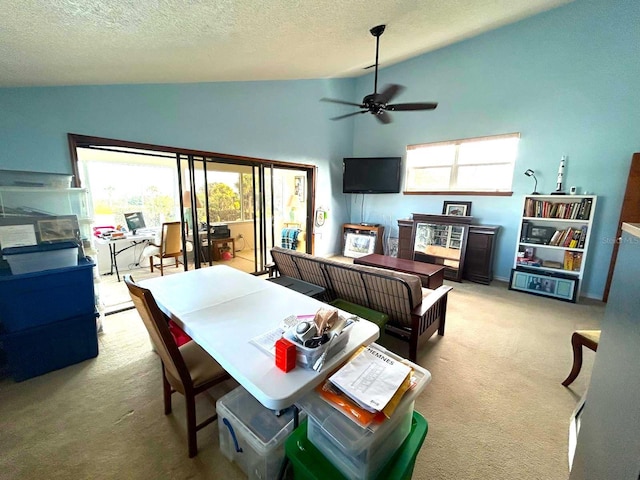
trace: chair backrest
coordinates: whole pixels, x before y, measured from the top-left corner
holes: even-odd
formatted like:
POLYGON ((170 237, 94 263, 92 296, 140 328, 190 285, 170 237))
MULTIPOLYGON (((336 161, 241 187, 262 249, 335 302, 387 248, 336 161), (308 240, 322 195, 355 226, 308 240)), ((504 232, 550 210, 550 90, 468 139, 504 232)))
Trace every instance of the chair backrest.
POLYGON ((131 275, 127 274, 124 279, 133 302, 148 331, 156 350, 169 374, 168 379, 174 378, 181 381, 183 385, 172 385, 178 390, 183 392, 186 387, 191 385, 191 378, 183 358, 173 337, 170 332, 167 318, 158 306, 150 290, 141 287, 135 283, 131 275))
POLYGON ((161 251, 162 255, 170 255, 180 253, 182 252, 182 231, 181 222, 169 222, 167 223, 163 223, 162 228, 162 238, 161 251))

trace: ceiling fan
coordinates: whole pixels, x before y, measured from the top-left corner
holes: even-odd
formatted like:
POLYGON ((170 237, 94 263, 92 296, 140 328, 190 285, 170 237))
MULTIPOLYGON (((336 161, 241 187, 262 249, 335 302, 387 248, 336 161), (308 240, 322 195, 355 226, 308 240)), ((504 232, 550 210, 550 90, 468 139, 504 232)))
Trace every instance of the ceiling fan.
POLYGON ((437 103, 409 103, 389 104, 389 102, 405 88, 401 85, 393 84, 387 85, 382 92, 377 93, 378 69, 379 39, 385 29, 386 25, 379 25, 370 29, 370 33, 376 38, 376 53, 375 70, 374 91, 372 94, 365 96, 360 104, 341 100, 326 98, 322 98, 321 101, 336 103, 358 107, 363 110, 332 118, 333 121, 368 112, 374 115, 382 123, 387 124, 391 122, 391 116, 386 112, 391 111, 403 111, 432 110, 437 107, 437 103))

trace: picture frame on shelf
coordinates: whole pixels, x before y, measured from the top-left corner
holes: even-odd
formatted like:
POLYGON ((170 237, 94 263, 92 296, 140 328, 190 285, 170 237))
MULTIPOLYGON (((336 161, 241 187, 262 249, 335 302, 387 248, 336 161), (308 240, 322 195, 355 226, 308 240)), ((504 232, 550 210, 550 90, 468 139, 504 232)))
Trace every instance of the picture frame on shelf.
POLYGON ((574 303, 577 301, 578 277, 570 275, 560 274, 555 274, 551 275, 519 267, 512 270, 509 285, 509 290, 517 290, 536 295, 550 297, 565 301, 574 303))
POLYGON ((472 202, 445 201, 444 200, 442 214, 446 215, 465 216, 470 216, 471 212, 471 206, 472 202))

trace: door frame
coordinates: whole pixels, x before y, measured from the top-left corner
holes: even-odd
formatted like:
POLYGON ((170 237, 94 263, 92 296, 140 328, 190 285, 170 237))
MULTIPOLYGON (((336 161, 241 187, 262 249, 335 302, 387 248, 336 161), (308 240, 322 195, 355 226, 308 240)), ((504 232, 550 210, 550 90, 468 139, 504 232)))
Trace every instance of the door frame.
MULTIPOLYGON (((117 148, 120 153, 126 153, 127 149, 155 152, 175 155, 179 167, 180 158, 199 157, 221 163, 245 165, 253 167, 260 167, 260 171, 264 172, 269 167, 273 173, 274 168, 292 169, 304 171, 306 175, 306 216, 305 229, 307 233, 306 252, 312 254, 314 249, 313 222, 313 213, 315 209, 315 189, 317 170, 315 165, 293 162, 289 162, 260 158, 174 147, 79 134, 67 133, 71 166, 73 174, 73 186, 82 187, 79 173, 77 148, 117 148)), ((180 185, 180 208, 181 218, 183 217, 182 198, 182 185, 180 185)), ((271 238, 275 243, 275 234, 273 225, 264 226, 272 230, 271 238)), ((255 208, 264 206, 264 202, 256 203, 255 208)), ((273 198, 271 198, 271 204, 273 209, 273 198)), ((272 211, 269 218, 273 218, 272 211)), ((255 274, 265 273, 262 271, 255 274)), ((142 152, 131 152, 140 154, 142 152)), ((256 209, 254 216, 258 213, 256 209)), ((254 217, 254 228, 256 227, 254 217)), ((199 266, 197 261, 196 268, 199 266)))

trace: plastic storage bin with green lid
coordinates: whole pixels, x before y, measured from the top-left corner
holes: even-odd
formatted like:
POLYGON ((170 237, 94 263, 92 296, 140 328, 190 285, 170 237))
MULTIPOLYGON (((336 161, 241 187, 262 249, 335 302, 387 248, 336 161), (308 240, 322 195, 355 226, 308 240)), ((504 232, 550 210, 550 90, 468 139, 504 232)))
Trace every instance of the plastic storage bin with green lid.
MULTIPOLYGON (((339 480, 346 479, 342 473, 325 458, 322 454, 307 438, 307 423, 305 420, 289 437, 285 443, 285 450, 293 468, 295 480, 321 480, 328 479, 339 480)), ((375 479, 379 480, 388 479, 407 480, 411 479, 417 455, 422 446, 428 431, 428 424, 422 415, 414 411, 412 419, 411 430, 407 438, 381 471, 375 479)))

